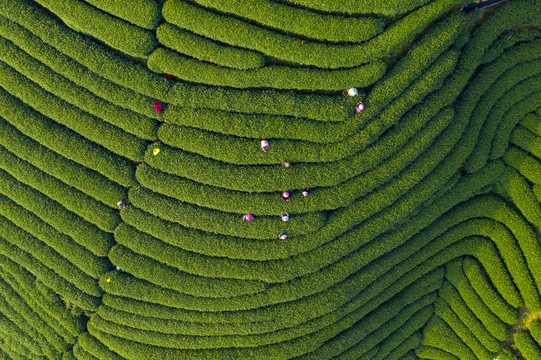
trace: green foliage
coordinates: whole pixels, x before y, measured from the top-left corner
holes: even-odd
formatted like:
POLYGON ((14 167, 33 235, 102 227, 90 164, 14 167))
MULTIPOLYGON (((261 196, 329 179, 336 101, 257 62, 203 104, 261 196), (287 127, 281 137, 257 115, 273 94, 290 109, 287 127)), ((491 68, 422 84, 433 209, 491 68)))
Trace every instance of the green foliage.
POLYGON ((514 336, 515 345, 514 345, 527 360, 533 359, 537 359, 541 358, 541 348, 530 335, 529 332, 523 331, 518 331, 514 336))
POLYGON ((57 202, 52 200, 35 190, 19 182, 6 172, 0 169, 0 193, 1 193, 26 209, 32 212, 59 231, 69 236, 78 243, 86 248, 98 256, 105 256, 112 245, 113 241, 111 234, 105 232, 66 209, 57 202))
POLYGON ((228 0, 217 2, 206 0, 195 0, 199 5, 250 20, 271 28, 301 36, 322 41, 333 42, 360 42, 368 40, 382 32, 384 24, 382 19, 370 17, 345 17, 311 12, 304 9, 273 2, 269 0, 250 0, 246 1, 234 0, 228 0))
POLYGON ((541 223, 541 204, 538 202, 533 193, 525 178, 515 170, 512 168, 507 168, 499 182, 504 188, 523 215, 529 221, 535 224, 541 223))
POLYGON ((244 70, 261 68, 265 63, 266 59, 264 55, 258 52, 245 49, 227 46, 184 30, 168 23, 163 23, 156 29, 156 35, 161 45, 172 49, 181 54, 187 55, 198 60, 212 63, 217 65, 244 70))
POLYGON ((157 1, 153 0, 83 0, 102 10, 136 25, 140 27, 152 30, 156 28, 162 20, 161 7, 157 1))
POLYGON ((403 13, 428 3, 428 0, 394 0, 383 2, 383 3, 376 0, 363 0, 359 1, 355 0, 340 0, 336 1, 316 0, 289 0, 290 3, 301 5, 301 6, 327 12, 338 12, 352 14, 357 14, 366 12, 371 13, 375 13, 385 15, 393 15, 403 13))
POLYGON ((505 162, 516 170, 525 178, 529 181, 535 184, 541 184, 541 163, 536 159, 525 152, 516 147, 511 147, 504 153, 503 159, 505 162))
POLYGON ((141 161, 147 142, 116 127, 86 113, 78 108, 67 103, 30 81, 5 63, 0 62, 1 85, 8 92, 30 106, 37 111, 71 130, 117 154, 128 158, 135 161, 141 161))
POLYGON ((455 0, 438 0, 420 8, 398 21, 383 33, 365 44, 358 45, 326 44, 309 41, 305 41, 302 46, 300 39, 285 35, 232 18, 195 7, 179 0, 168 0, 164 5, 163 14, 166 21, 197 34, 231 45, 256 50, 273 57, 303 65, 310 65, 325 69, 335 69, 359 66, 385 56, 416 35, 429 24, 451 8, 455 0))
POLYGON ((76 31, 84 33, 96 38, 110 46, 132 56, 146 58, 156 48, 158 41, 152 32, 138 27, 104 12, 79 0, 37 0, 38 3, 46 8, 59 17, 63 22, 76 31))
POLYGON ((485 52, 483 55, 482 63, 489 63, 494 61, 505 53, 505 51, 519 43, 525 42, 529 42, 537 38, 541 37, 541 33, 539 30, 531 28, 523 28, 516 31, 511 31, 502 33, 499 39, 494 42, 485 52))
POLYGON ((541 118, 539 115, 533 114, 527 114, 521 119, 520 124, 529 130, 534 134, 537 136, 541 136, 541 118))
POLYGON ((0 120, 0 144, 5 148, 27 162, 31 164, 50 175, 52 175, 66 184, 111 207, 116 207, 117 200, 127 198, 127 190, 118 184, 111 181, 104 176, 61 155, 50 149, 43 146, 31 138, 24 135, 6 121, 0 120))
MULTIPOLYGON (((454 355, 459 359, 476 360, 478 359, 472 351, 444 320, 437 316, 433 316, 425 327, 423 345, 439 349, 454 355)), ((416 354, 420 357, 424 359, 423 347, 421 347, 416 354)), ((432 351, 428 351, 429 355, 432 351)))
POLYGON ((520 126, 516 126, 511 135, 510 141, 515 145, 534 156, 539 160, 541 160, 541 137, 534 134, 529 130, 525 127, 518 125, 520 126))

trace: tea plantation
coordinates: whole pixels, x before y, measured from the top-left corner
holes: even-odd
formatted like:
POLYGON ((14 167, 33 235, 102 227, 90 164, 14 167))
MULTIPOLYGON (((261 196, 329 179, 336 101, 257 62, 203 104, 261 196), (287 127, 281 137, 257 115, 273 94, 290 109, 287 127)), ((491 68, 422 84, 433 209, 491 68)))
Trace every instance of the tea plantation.
POLYGON ((489 6, 474 6, 463 0, 0 0, 0 359, 96 360, 282 359, 389 360, 540 360, 541 348, 541 0, 508 0, 489 6))

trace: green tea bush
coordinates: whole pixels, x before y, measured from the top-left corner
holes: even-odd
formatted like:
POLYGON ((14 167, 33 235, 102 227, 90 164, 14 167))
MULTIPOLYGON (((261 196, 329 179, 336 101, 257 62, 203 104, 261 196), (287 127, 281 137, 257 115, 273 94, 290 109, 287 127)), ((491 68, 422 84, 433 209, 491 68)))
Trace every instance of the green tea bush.
POLYGON ((537 136, 525 127, 520 125, 516 126, 511 135, 510 142, 518 147, 534 156, 539 160, 541 160, 541 137, 537 136))
POLYGON ((223 13, 232 14, 240 18, 244 18, 274 29, 317 40, 331 42, 360 42, 365 41, 383 32, 384 23, 381 18, 369 17, 346 17, 323 14, 266 0, 250 0, 246 1, 232 0, 221 1, 219 3, 207 0, 196 0, 195 2, 201 6, 217 10, 223 13))
MULTIPOLYGON (((383 359, 394 360, 403 360, 407 354, 416 358, 412 350, 417 348, 421 345, 422 339, 422 332, 418 330, 418 331, 412 334, 406 339, 404 340, 390 351, 387 350, 389 346, 395 346, 397 341, 395 338, 395 334, 403 331, 399 330, 392 335, 386 340, 382 343, 381 348, 373 358, 373 360, 379 360, 383 359)), ((406 328, 407 331, 411 329, 406 328)))
POLYGON ((0 61, 0 73, 3 79, 0 83, 4 88, 8 92, 44 115, 65 126, 69 129, 75 132, 117 154, 135 161, 140 161, 146 145, 145 141, 95 117, 90 115, 78 108, 69 104, 43 89, 4 63, 0 61))
POLYGON ((536 159, 528 154, 527 152, 523 151, 519 148, 510 146, 503 156, 503 160, 510 166, 516 170, 525 178, 529 181, 535 184, 541 184, 541 163, 536 159))
POLYGON ((18 205, 1 194, 0 199, 0 214, 5 217, 16 225, 35 237, 45 244, 53 249, 73 264, 80 270, 92 277, 97 279, 110 268, 109 262, 104 258, 97 257, 90 251, 75 242, 68 236, 61 233, 29 211, 18 205))
MULTIPOLYGON (((433 316, 426 326, 424 332, 423 346, 427 346, 442 350, 446 352, 454 355, 458 358, 463 359, 474 360, 478 359, 472 351, 446 322, 437 316, 433 316)), ((421 347, 417 353, 419 357, 423 358, 423 351, 421 347)))
POLYGON ((209 85, 238 88, 270 88, 292 90, 306 90, 337 91, 347 88, 352 84, 350 79, 355 78, 355 86, 366 87, 377 81, 385 73, 385 65, 382 61, 376 60, 368 64, 349 69, 316 69, 304 67, 291 67, 279 65, 271 65, 256 69, 237 69, 219 66, 187 57, 163 48, 158 48, 150 56, 148 62, 149 69, 158 73, 169 73, 187 82, 201 83, 209 85))
POLYGON ((0 332, 4 338, 12 338, 14 344, 18 344, 21 348, 25 348, 28 352, 28 356, 38 356, 43 355, 39 344, 26 333, 15 324, 3 315, 0 315, 0 332))
POLYGON ((98 97, 89 91, 75 84, 71 81, 53 71, 5 39, 0 39, 0 47, 2 50, 2 55, 0 59, 31 80, 50 93, 88 113, 131 134, 139 136, 151 140, 156 139, 156 134, 157 126, 156 122, 133 112, 112 104, 106 100, 98 97))
POLYGON ((530 42, 540 37, 541 37, 541 33, 539 30, 532 28, 525 28, 514 31, 505 32, 500 35, 499 39, 494 42, 485 52, 482 59, 482 63, 489 63, 495 61, 499 57, 503 55, 508 49, 520 43, 526 42, 530 42))
POLYGON ((50 175, 52 175, 66 184, 111 207, 116 207, 117 200, 127 198, 127 189, 116 183, 108 179, 104 176, 61 155, 50 149, 43 146, 31 138, 24 135, 3 119, 0 122, 0 144, 5 148, 27 162, 31 164, 50 175))
MULTIPOLYGON (((79 86, 108 101, 110 106, 114 105, 132 111, 130 119, 124 119, 130 126, 125 126, 126 130, 146 139, 154 139, 157 126, 157 122, 154 118, 160 117, 154 111, 151 98, 125 87, 119 85, 114 82, 117 78, 110 79, 102 77, 98 68, 94 67, 94 72, 74 59, 59 51, 54 47, 46 43, 34 34, 18 24, 0 16, 0 33, 4 38, 8 39, 15 45, 38 61, 47 66, 56 73, 63 76, 79 86)), ((4 39, 3 43, 8 43, 4 39)))
POLYGON ((541 356, 541 348, 535 341, 531 336, 529 332, 525 331, 517 331, 514 336, 515 348, 520 351, 524 358, 529 360, 532 359, 539 359, 541 356))
MULTIPOLYGON (((447 312, 452 311, 475 337, 485 349, 492 353, 494 353, 498 351, 500 347, 500 341, 493 337, 483 324, 474 314, 461 297, 457 290, 449 282, 445 282, 439 290, 440 297, 448 304, 449 310, 446 310, 447 312)), ((454 321, 458 323, 455 319, 454 321)))
POLYGON ((157 28, 156 33, 157 38, 162 45, 177 52, 191 57, 201 61, 209 62, 213 64, 242 70, 257 69, 265 65, 266 57, 262 54, 255 51, 227 46, 192 33, 168 23, 163 23, 157 28))
POLYGON ((537 136, 541 136, 541 125, 540 121, 541 117, 537 115, 533 114, 527 114, 521 119, 520 124, 529 130, 534 134, 537 136))
POLYGON ((86 2, 110 14, 125 20, 140 27, 152 30, 156 28, 162 20, 161 7, 158 1, 152 0, 83 0, 86 2))
POLYGON ((30 109, 19 100, 10 95, 0 88, 0 116, 24 134, 46 147, 71 160, 98 172, 106 177, 123 186, 132 186, 135 182, 135 166, 131 162, 111 153, 102 147, 92 142, 78 134, 30 109))
POLYGON ((24 27, 45 42, 97 74, 121 86, 150 97, 147 106, 153 111, 153 98, 164 99, 171 86, 171 82, 161 76, 150 71, 144 66, 128 60, 124 57, 115 53, 110 49, 70 29, 56 20, 45 10, 35 5, 33 1, 27 0, 8 0, 0 10, 0 14, 24 27))
POLYGON ((387 1, 384 3, 372 0, 363 0, 359 1, 353 0, 340 0, 331 2, 322 0, 311 1, 307 0, 291 0, 288 2, 308 8, 328 12, 335 12, 351 14, 373 13, 385 15, 393 15, 403 13, 424 5, 428 2, 427 0, 387 1))
POLYGON ((537 320, 533 320, 530 324, 528 328, 530 332, 530 334, 537 343, 537 344, 541 346, 541 321, 537 320))
POLYGON ((353 67, 373 61, 387 55, 404 43, 411 39, 454 5, 455 0, 438 0, 420 8, 398 21, 380 35, 365 44, 358 45, 324 44, 316 42, 306 41, 301 46, 301 39, 279 33, 241 21, 237 19, 208 11, 178 0, 168 0, 164 5, 163 14, 166 21, 202 36, 231 45, 255 50, 276 58, 307 66, 314 66, 324 69, 333 69, 353 67))
POLYGON ((32 212, 59 231, 69 236, 76 242, 83 246, 98 256, 105 256, 113 243, 113 239, 110 233, 105 232, 66 209, 57 202, 48 198, 39 192, 19 182, 6 172, 0 169, 0 193, 1 193, 26 209, 32 212))
POLYGON ((98 39, 108 45, 129 55, 137 57, 146 58, 156 47, 158 42, 154 34, 150 31, 140 28, 118 18, 112 16, 94 7, 87 4, 83 1, 59 0, 37 0, 38 3, 49 10, 56 15, 67 25, 76 31, 84 33, 98 39))
POLYGON ((541 205, 537 200, 534 195, 531 188, 524 177, 512 168, 507 168, 499 182, 510 196, 525 218, 529 221, 535 224, 541 223, 541 205))
POLYGON ((97 201, 62 182, 54 177, 43 172, 19 158, 4 148, 0 146, 0 167, 16 179, 22 183, 29 186, 63 206, 68 210, 77 215, 106 232, 112 232, 119 223, 120 219, 118 212, 102 203, 97 201))
POLYGON ((511 304, 507 301, 508 294, 504 295, 501 291, 494 289, 494 288, 489 279, 493 280, 492 276, 485 274, 480 264, 476 261, 470 258, 466 258, 463 263, 464 273, 479 296, 490 309, 503 321, 511 324, 515 321, 517 314, 515 308, 518 307, 515 303, 521 303, 514 298, 511 304), (511 320, 513 322, 507 322, 511 320))
POLYGON ((91 354, 97 358, 105 358, 113 360, 125 360, 119 355, 112 351, 105 346, 87 332, 85 332, 78 337, 78 343, 87 353, 91 354))

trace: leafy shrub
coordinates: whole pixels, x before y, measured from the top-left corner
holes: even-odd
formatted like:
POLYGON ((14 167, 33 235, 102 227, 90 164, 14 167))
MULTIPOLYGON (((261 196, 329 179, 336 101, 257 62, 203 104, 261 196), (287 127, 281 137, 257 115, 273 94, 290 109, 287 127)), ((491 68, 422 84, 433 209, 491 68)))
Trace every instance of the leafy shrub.
POLYGON ((529 130, 537 136, 541 136, 541 127, 540 116, 533 114, 527 114, 521 119, 520 124, 529 130))
MULTIPOLYGON (((423 346, 416 352, 419 357, 424 358, 424 351, 429 350, 423 347, 427 346, 442 350, 448 353, 452 354, 461 359, 469 359, 474 360, 478 358, 475 355, 471 350, 444 320, 437 316, 433 316, 425 327, 424 332, 423 346)), ((428 351, 428 354, 435 353, 431 351, 428 351)), ((440 358, 445 360, 445 357, 440 358)))
POLYGON ((0 120, 0 144, 5 148, 19 157, 43 171, 54 176, 66 184, 73 187, 95 199, 100 201, 110 207, 116 207, 117 200, 127 198, 127 190, 118 184, 111 181, 104 176, 61 155, 43 146, 31 138, 24 135, 4 120, 0 120))
POLYGON ((135 166, 131 162, 111 153, 105 149, 74 132, 30 109, 19 100, 10 95, 0 88, 0 116, 24 134, 50 149, 71 160, 96 171, 123 186, 132 186, 135 182, 135 166))
POLYGON ((541 159, 541 137, 536 135, 531 132, 525 127, 518 125, 520 126, 516 126, 511 135, 511 143, 528 152, 534 156, 538 159, 541 159))
POLYGON ((541 205, 537 200, 525 178, 512 168, 507 168, 499 182, 504 188, 526 219, 535 224, 541 223, 541 205))
POLYGON ((0 59, 31 80, 50 93, 55 95, 70 104, 76 106, 80 109, 125 131, 128 133, 152 140, 156 138, 157 123, 147 118, 118 106, 114 105, 103 99, 96 96, 89 91, 75 84, 71 81, 56 73, 15 46, 10 42, 4 39, 0 39, 0 48, 2 50, 0 59))
POLYGON ((164 99, 171 86, 170 82, 161 76, 150 71, 145 67, 137 63, 128 60, 124 57, 67 27, 56 20, 45 10, 35 5, 33 1, 27 0, 8 0, 0 10, 0 14, 24 27, 45 42, 97 74, 117 84, 149 97, 147 107, 153 110, 153 98, 164 99))
POLYGON ((156 35, 161 45, 172 49, 181 54, 187 55, 198 60, 212 63, 217 65, 244 70, 261 68, 265 63, 266 59, 264 55, 258 52, 240 48, 236 48, 224 45, 182 29, 168 23, 163 23, 156 29, 156 35))
POLYGON ((441 15, 449 10, 455 2, 454 0, 438 0, 420 8, 398 21, 380 35, 365 44, 357 45, 325 44, 307 41, 301 46, 300 39, 285 35, 250 24, 231 17, 214 13, 178 0, 168 0, 164 5, 163 14, 166 21, 197 34, 231 45, 256 50, 273 57, 303 65, 312 65, 320 68, 333 69, 353 67, 370 62, 385 56, 416 35, 429 24, 441 15))
POLYGON ((304 7, 311 8, 327 12, 341 12, 350 14, 375 13, 385 15, 392 15, 406 12, 423 5, 429 1, 427 0, 387 1, 383 3, 371 0, 363 0, 359 1, 353 0, 342 0, 329 2, 324 0, 291 0, 288 2, 300 5, 304 7))
POLYGON ((84 33, 96 38, 114 48, 136 57, 147 57, 157 47, 157 39, 151 31, 145 30, 110 15, 92 6, 90 6, 83 1, 75 0, 37 0, 37 2, 58 16, 63 22, 76 31, 84 33))
POLYGON ((379 34, 383 31, 384 22, 380 18, 370 17, 347 17, 323 14, 266 0, 251 0, 247 1, 231 0, 216 2, 205 0, 196 0, 197 4, 229 14, 233 14, 238 17, 247 19, 255 22, 284 32, 293 33, 298 36, 303 36, 313 39, 330 42, 360 42, 365 41, 379 34))
POLYGON ((3 79, 0 83, 4 88, 8 92, 44 115, 48 117, 115 153, 135 161, 141 160, 147 142, 116 127, 102 120, 92 116, 49 93, 4 63, 0 61, 0 73, 3 79))
POLYGON ((405 360, 411 357, 416 358, 412 350, 418 348, 421 344, 423 336, 421 331, 418 331, 412 334, 388 353, 387 346, 394 346, 396 343, 395 334, 399 332, 399 331, 392 335, 389 339, 384 341, 381 346, 381 350, 376 354, 372 360, 388 359, 389 360, 405 360))
MULTIPOLYGON (((500 341, 493 337, 483 324, 474 314, 461 297, 457 290, 448 282, 444 282, 442 286, 439 290, 439 296, 448 304, 448 308, 442 310, 450 313, 449 310, 457 316, 464 325, 480 343, 487 350, 492 353, 497 352, 500 348, 500 341)), ((459 323, 455 318, 454 322, 459 323)))
POLYGON ((535 184, 541 184, 541 163, 536 159, 525 152, 516 147, 510 146, 502 158, 505 162, 516 170, 524 177, 529 181, 535 184))
POLYGON ((541 356, 541 348, 535 341, 528 332, 524 331, 518 331, 514 336, 515 346, 526 359, 539 359, 541 356))
POLYGON ((52 248, 67 260, 76 266, 82 271, 96 279, 109 269, 110 265, 106 258, 98 258, 88 250, 76 243, 68 236, 61 233, 29 211, 18 205, 1 194, 0 199, 0 214, 30 234, 34 236, 48 246, 52 248))
POLYGON ((102 203, 97 201, 60 181, 54 177, 43 172, 19 158, 4 148, 0 146, 0 167, 16 179, 22 183, 29 186, 47 196, 52 200, 56 201, 70 211, 106 232, 112 232, 120 221, 120 217, 116 211, 102 203))
POLYGON ((153 0, 83 0, 102 10, 136 25, 140 27, 152 30, 156 28, 162 20, 161 7, 157 1, 153 0))
POLYGON ((502 33, 499 39, 494 42, 485 52, 482 59, 482 63, 489 63, 496 60, 499 57, 503 55, 505 51, 519 43, 532 41, 537 38, 541 37, 541 33, 539 30, 531 28, 523 28, 516 31, 511 31, 502 33))
POLYGON ((87 353, 91 354, 97 358, 107 358, 113 360, 123 360, 123 358, 119 355, 109 349, 101 343, 94 337, 87 332, 85 332, 78 337, 78 343, 87 353))
POLYGON ((87 222, 78 216, 69 211, 55 201, 50 199, 37 191, 19 182, 3 170, 0 170, 0 192, 21 206, 35 214, 59 231, 69 236, 78 243, 86 248, 98 256, 105 256, 113 242, 112 235, 101 230, 94 225, 87 222))

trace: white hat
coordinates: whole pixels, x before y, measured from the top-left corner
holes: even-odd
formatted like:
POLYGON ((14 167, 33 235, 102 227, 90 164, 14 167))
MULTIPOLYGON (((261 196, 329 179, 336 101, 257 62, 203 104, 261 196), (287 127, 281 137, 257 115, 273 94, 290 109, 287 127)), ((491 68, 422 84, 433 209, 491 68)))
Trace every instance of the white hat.
POLYGON ((352 97, 358 95, 358 90, 355 88, 351 88, 349 89, 348 90, 348 95, 352 97))

